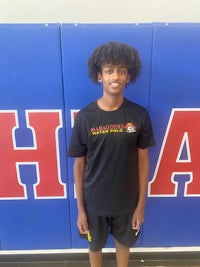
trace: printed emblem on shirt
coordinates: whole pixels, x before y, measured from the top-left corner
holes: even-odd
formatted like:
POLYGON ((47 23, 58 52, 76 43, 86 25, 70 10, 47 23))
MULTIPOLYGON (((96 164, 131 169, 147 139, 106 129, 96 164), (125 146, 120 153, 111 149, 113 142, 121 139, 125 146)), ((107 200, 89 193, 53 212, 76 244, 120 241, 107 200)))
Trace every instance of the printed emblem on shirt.
POLYGON ((125 129, 126 127, 126 132, 131 133, 137 132, 136 131, 136 126, 132 123, 130 122, 126 124, 125 129))
POLYGON ((117 123, 115 124, 100 125, 98 126, 92 127, 91 130, 92 135, 99 135, 113 133, 121 133, 125 132, 130 133, 135 133, 136 131, 136 127, 133 123, 129 122, 128 123, 124 125, 124 124, 117 123))

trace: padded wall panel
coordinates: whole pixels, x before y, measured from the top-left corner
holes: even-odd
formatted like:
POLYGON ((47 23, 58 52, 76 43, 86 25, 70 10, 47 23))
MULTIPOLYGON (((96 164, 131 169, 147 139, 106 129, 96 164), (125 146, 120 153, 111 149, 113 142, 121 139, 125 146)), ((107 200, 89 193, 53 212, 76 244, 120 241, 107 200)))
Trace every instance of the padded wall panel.
POLYGON ((152 62, 151 90, 150 95, 150 111, 154 126, 157 145, 152 156, 154 175, 151 179, 151 183, 147 205, 146 221, 144 225, 144 246, 160 247, 161 246, 200 246, 199 238, 200 234, 199 224, 200 216, 198 209, 200 203, 199 164, 199 146, 198 142, 200 134, 200 92, 199 88, 200 80, 200 24, 171 24, 167 25, 159 24, 155 26, 154 32, 152 62))
POLYGON ((1 250, 23 250, 71 248, 69 210, 69 200, 67 196, 67 187, 66 148, 63 106, 62 72, 60 46, 60 25, 0 25, 0 34, 1 38, 0 47, 0 129, 0 163, 1 169, 0 178, 1 182, 0 197, 0 236, 1 250))

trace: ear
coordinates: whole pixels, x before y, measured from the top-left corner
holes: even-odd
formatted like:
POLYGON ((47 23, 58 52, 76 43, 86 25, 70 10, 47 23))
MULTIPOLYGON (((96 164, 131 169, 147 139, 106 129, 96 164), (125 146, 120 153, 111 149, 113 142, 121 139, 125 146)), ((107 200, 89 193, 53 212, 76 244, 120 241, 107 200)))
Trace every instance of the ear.
POLYGON ((98 82, 102 82, 102 75, 99 71, 97 74, 97 78, 98 82))
POLYGON ((131 82, 130 81, 130 72, 127 77, 127 83, 131 82))

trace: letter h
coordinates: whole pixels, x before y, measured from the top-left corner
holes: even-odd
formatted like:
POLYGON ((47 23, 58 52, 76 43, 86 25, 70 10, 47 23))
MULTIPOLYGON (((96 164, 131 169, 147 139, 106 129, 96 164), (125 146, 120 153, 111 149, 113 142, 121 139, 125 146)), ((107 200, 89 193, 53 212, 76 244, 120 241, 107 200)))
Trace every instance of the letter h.
POLYGON ((33 137, 33 147, 16 147, 16 141, 15 130, 19 128, 18 118, 16 110, 6 111, 0 111, 0 199, 27 199, 27 193, 26 186, 21 181, 18 165, 26 165, 30 164, 36 166, 37 178, 37 182, 34 186, 34 198, 62 198, 66 196, 66 185, 61 181, 60 172, 60 162, 58 140, 58 131, 62 126, 61 110, 26 110, 26 120, 27 128, 31 129, 33 137))

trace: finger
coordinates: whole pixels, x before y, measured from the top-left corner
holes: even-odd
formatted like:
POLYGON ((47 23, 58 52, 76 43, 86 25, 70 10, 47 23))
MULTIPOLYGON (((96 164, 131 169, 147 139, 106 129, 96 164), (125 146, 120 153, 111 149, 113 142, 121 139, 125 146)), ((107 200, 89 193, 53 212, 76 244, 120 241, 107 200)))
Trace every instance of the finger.
POLYGON ((138 220, 134 221, 133 221, 132 225, 132 229, 137 230, 140 228, 140 224, 138 220))
POLYGON ((88 225, 87 224, 83 225, 82 224, 78 227, 80 232, 80 233, 85 234, 87 234, 88 230, 88 225))
POLYGON ((87 225, 83 225, 83 229, 84 233, 87 233, 88 231, 88 225, 86 224, 87 225))

